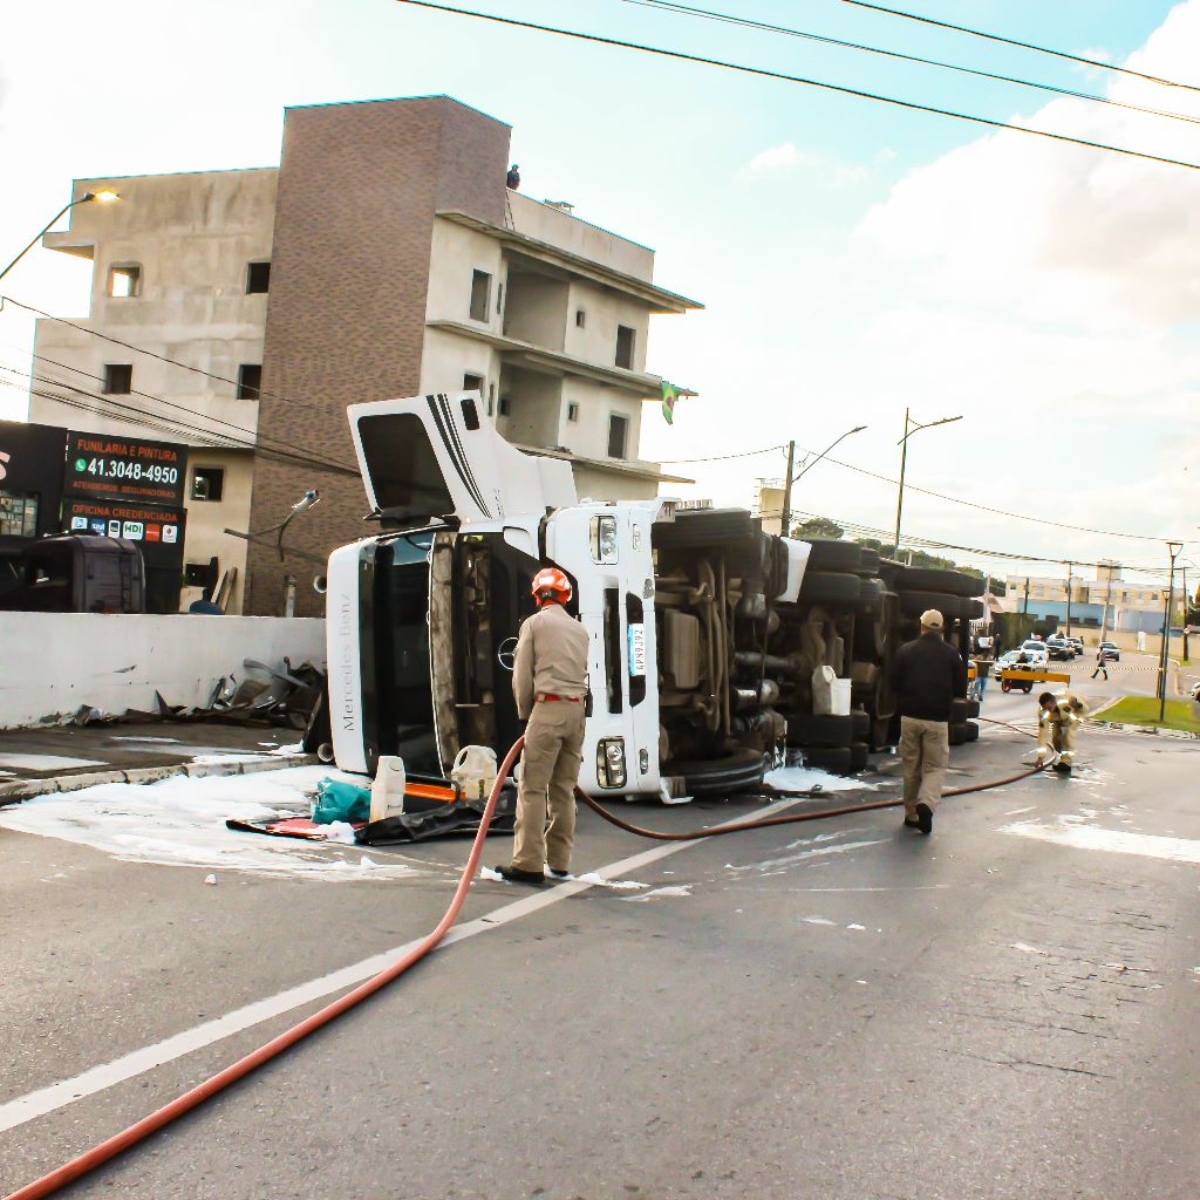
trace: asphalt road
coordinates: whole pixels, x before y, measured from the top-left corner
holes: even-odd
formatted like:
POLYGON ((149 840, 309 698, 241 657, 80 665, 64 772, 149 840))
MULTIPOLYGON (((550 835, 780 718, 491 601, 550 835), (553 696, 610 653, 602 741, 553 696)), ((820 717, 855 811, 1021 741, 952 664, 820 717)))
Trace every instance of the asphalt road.
MULTIPOLYGON (((1200 1089, 1200 820, 1194 800, 1200 741, 1087 730, 1071 780, 1043 775, 944 802, 931 839, 901 829, 895 808, 681 844, 638 840, 582 812, 576 870, 610 867, 618 886, 572 884, 539 891, 487 880, 474 884, 454 941, 363 1006, 63 1194, 206 1198, 373 1197, 587 1200, 747 1197, 793 1200, 1192 1199, 1200 1171, 1195 1125, 1200 1089)), ((15 1189, 134 1122, 347 989, 325 977, 422 937, 443 914, 468 847, 453 841, 370 851, 414 867, 403 880, 332 882, 224 871, 212 887, 201 869, 134 864, 70 842, 0 828, 4 865, 0 1191, 15 1189), (236 1022, 227 1016, 259 1001, 263 1006, 236 1022), (309 995, 278 998, 315 980, 309 995)), ((951 787, 1014 774, 1033 743, 1004 725, 987 725, 979 742, 954 750, 951 787)), ((676 807, 622 806, 621 816, 674 832, 779 809, 743 802, 676 807)), ((983 714, 1030 725, 1034 703, 990 684, 983 714)), ((895 760, 882 759, 868 800, 896 795, 895 760)), ((483 862, 507 861, 508 838, 490 839, 483 862)))

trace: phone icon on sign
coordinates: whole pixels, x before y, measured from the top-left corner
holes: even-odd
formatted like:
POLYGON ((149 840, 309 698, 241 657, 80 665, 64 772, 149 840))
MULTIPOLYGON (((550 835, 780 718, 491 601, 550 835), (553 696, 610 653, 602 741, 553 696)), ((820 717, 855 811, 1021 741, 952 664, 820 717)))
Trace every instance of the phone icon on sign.
POLYGON ((113 537, 121 537, 121 521, 117 520, 110 520, 108 523, 108 536, 113 537))

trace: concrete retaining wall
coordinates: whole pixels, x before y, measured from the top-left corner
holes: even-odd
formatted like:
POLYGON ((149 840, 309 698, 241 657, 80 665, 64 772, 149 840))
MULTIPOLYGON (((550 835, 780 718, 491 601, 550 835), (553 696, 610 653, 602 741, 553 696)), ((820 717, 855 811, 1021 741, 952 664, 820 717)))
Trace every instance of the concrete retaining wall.
POLYGON ((171 705, 206 706, 221 679, 230 676, 239 682, 249 677, 266 681, 262 672, 247 672, 243 662, 248 657, 280 670, 286 655, 294 667, 306 662, 325 669, 324 619, 183 615, 115 615, 0 612, 0 729, 22 728, 60 719, 86 705, 119 715, 129 709, 154 710, 156 690, 171 705))

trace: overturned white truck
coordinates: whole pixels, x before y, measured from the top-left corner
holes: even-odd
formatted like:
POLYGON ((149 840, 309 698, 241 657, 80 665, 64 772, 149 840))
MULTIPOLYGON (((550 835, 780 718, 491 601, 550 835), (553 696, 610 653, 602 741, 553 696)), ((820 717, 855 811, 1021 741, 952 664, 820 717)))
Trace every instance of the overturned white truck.
MULTIPOLYGON (((732 792, 760 786, 769 753, 786 744, 804 746, 820 765, 846 770, 865 766, 868 746, 885 744, 892 707, 885 667, 908 619, 936 602, 951 622, 977 616, 973 577, 955 572, 912 572, 850 542, 808 543, 765 534, 746 510, 680 510, 669 501, 578 502, 568 463, 517 451, 482 417, 477 393, 461 393, 353 405, 347 413, 378 534, 336 550, 329 558, 327 608, 330 719, 335 760, 343 770, 373 775, 380 755, 401 755, 411 771, 445 776, 463 745, 490 745, 501 757, 522 731, 511 692, 512 657, 521 620, 534 610, 529 581, 542 564, 565 570, 575 587, 571 607, 590 634, 590 709, 580 784, 589 794, 668 797, 732 792), (848 682, 856 709, 850 714, 813 715, 813 679, 820 666, 848 682), (912 575, 907 590, 895 590, 902 574, 912 575)), ((971 736, 965 712, 959 714, 960 742, 971 736)))

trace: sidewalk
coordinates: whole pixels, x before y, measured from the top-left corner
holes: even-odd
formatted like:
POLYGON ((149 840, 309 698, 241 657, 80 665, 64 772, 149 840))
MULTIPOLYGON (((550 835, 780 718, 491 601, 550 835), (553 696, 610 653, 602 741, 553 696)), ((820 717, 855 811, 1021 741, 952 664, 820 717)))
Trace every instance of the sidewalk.
POLYGON ((199 776, 241 774, 301 765, 316 765, 318 759, 301 751, 302 732, 277 726, 252 726, 208 721, 116 723, 83 726, 51 726, 32 729, 0 730, 0 806, 46 793, 70 791, 111 782, 145 783, 175 775, 199 776))

